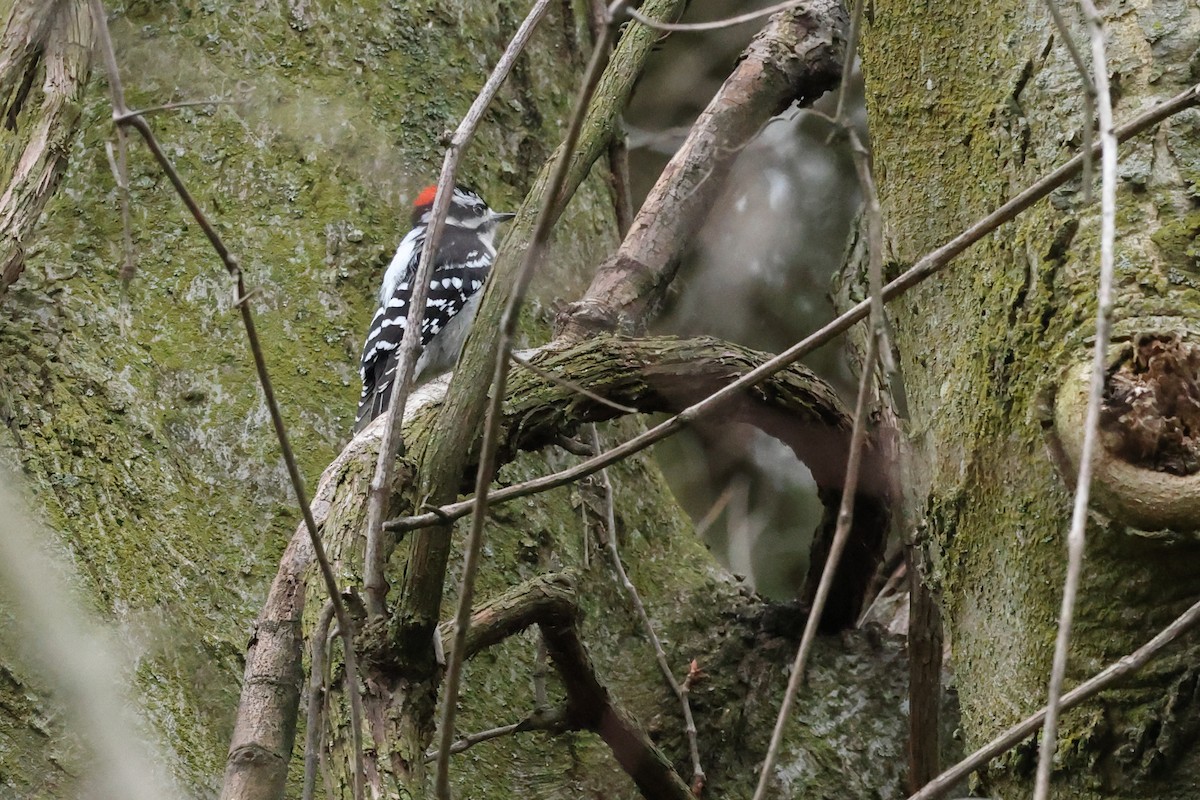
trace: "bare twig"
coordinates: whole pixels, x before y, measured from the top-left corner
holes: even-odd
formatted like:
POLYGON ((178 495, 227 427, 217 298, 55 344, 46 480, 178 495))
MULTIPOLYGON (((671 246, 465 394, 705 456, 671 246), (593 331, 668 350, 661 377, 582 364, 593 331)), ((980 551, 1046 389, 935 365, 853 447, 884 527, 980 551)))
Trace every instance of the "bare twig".
MULTIPOLYGON (((256 330, 250 303, 237 302, 265 400, 299 507, 303 516, 326 589, 334 608, 345 646, 345 659, 348 675, 357 676, 353 639, 353 625, 341 599, 336 579, 324 548, 308 499, 307 492, 294 455, 274 392, 256 330)), ((235 280, 235 302, 247 296, 244 278, 238 263, 184 184, 181 177, 163 151, 145 119, 139 116, 129 117, 118 66, 102 0, 89 0, 100 51, 108 74, 114 121, 124 116, 125 120, 119 124, 132 126, 141 136, 183 203, 202 230, 229 273, 235 280)), ((361 700, 356 689, 350 692, 354 720, 355 764, 354 771, 356 800, 362 799, 361 700)))
MULTIPOLYGON (((698 796, 705 783, 705 774, 701 765, 697 740, 697 731, 692 713, 688 694, 675 678, 664 649, 637 590, 624 569, 619 552, 618 536, 616 527, 614 489, 606 469, 600 471, 600 483, 604 494, 606 547, 614 573, 625 591, 646 632, 662 675, 680 703, 685 725, 684 730, 692 763, 692 792, 698 796)), ((591 425, 591 434, 594 447, 600 451, 600 441, 596 426, 591 425)))
POLYGON ((655 20, 644 15, 632 8, 627 9, 626 13, 636 21, 653 29, 668 32, 693 32, 715 30, 734 26, 748 22, 801 5, 808 0, 789 0, 772 6, 720 20, 697 23, 668 23, 655 20))
POLYGON ((301 800, 310 800, 314 797, 316 776, 323 738, 326 679, 325 670, 329 645, 329 630, 334 611, 332 603, 327 602, 320 614, 310 642, 310 672, 308 705, 306 725, 305 766, 301 800))
POLYGON ((753 800, 763 800, 767 791, 782 742, 784 729, 804 675, 808 658, 841 555, 849 535, 853 519, 854 501, 859 481, 859 472, 866 443, 867 403, 870 397, 879 343, 877 337, 869 336, 867 353, 862 366, 862 375, 854 415, 854 425, 835 534, 821 578, 807 618, 799 647, 762 768, 753 800))
POLYGON ((539 634, 535 654, 535 661, 531 677, 533 685, 535 710, 539 711, 549 709, 549 703, 546 685, 547 667, 547 652, 544 637, 539 634))
POLYGON ((871 171, 870 154, 853 127, 846 125, 845 129, 849 137, 850 147, 861 189, 868 232, 869 248, 868 271, 869 297, 871 303, 870 324, 871 334, 878 342, 876 351, 881 365, 886 373, 890 375, 896 371, 890 340, 887 334, 887 321, 883 293, 883 267, 882 214, 878 194, 871 171))
POLYGON ((215 98, 204 100, 180 101, 153 106, 141 109, 132 109, 127 111, 114 121, 119 124, 123 123, 136 116, 144 116, 187 108, 194 107, 229 105, 234 105, 242 101, 228 98, 215 98))
MULTIPOLYGON (((784 352, 653 428, 608 451, 560 472, 512 485, 491 493, 489 502, 497 503, 534 494, 571 483, 642 450, 712 413, 731 397, 758 383, 830 341, 869 314, 870 302, 869 298, 860 302, 784 352)), ((883 287, 884 301, 892 300, 939 272, 972 245, 1040 200, 1078 174, 1084 159, 1082 155, 1076 155, 1061 166, 1029 186, 1009 201, 976 222, 945 244, 922 257, 910 268, 883 287)), ((1199 84, 1134 117, 1114 131, 1117 141, 1123 141, 1200 102, 1199 84)), ((439 511, 389 521, 384 527, 389 530, 402 531, 432 526, 463 517, 472 510, 473 500, 467 500, 442 506, 439 511)))
MULTIPOLYGON (((1056 0, 1044 0, 1046 6, 1058 31, 1063 44, 1076 68, 1084 88, 1084 109, 1081 124, 1083 153, 1090 153, 1092 149, 1092 127, 1095 114, 1096 88, 1071 33, 1057 5, 1056 0)), ((1085 204, 1091 202, 1092 162, 1090 158, 1086 158, 1083 163, 1082 180, 1085 204)))
POLYGON ((1068 535, 1068 563, 1050 681, 1046 715, 1035 782, 1034 800, 1047 800, 1056 744, 1059 704, 1067 663, 1074 608, 1082 571, 1094 450, 1098 441, 1100 409, 1105 384, 1107 352, 1111 331, 1113 302, 1112 294, 1116 209, 1117 141, 1113 131, 1112 99, 1108 79, 1104 24, 1099 12, 1091 0, 1080 0, 1089 26, 1100 129, 1101 159, 1101 259, 1091 380, 1071 523, 1068 535))
MULTIPOLYGON (((534 227, 530 243, 526 249, 502 319, 496 348, 495 369, 487 412, 476 479, 473 515, 465 550, 456 622, 456 643, 461 645, 470 626, 474 587, 487 511, 487 495, 495 471, 495 459, 502 416, 501 408, 509 371, 511 350, 521 307, 534 271, 547 244, 573 155, 592 96, 609 61, 617 30, 612 18, 626 7, 628 0, 616 0, 609 9, 609 23, 596 41, 554 169, 549 180, 534 227)), ((443 693, 439 748, 441 755, 437 762, 435 793, 439 800, 450 800, 448 767, 463 659, 463 648, 457 645, 450 654, 443 693)))
MULTIPOLYGON (((547 708, 532 714, 519 722, 493 728, 467 735, 451 744, 450 754, 454 755, 463 752, 477 744, 516 733, 530 731, 562 732, 569 729, 566 723, 565 712, 561 710, 551 712, 547 708)), ((440 756, 440 751, 433 751, 425 755, 425 763, 435 762, 440 756)))
POLYGON ((847 40, 837 101, 834 117, 835 124, 844 127, 849 127, 846 113, 849 90, 849 80, 857 54, 858 41, 861 29, 861 22, 863 10, 863 0, 856 0, 850 12, 850 23, 847 34, 847 40))
POLYGON ((701 519, 694 526, 694 534, 699 540, 715 522, 728 505, 733 496, 734 488, 732 484, 725 488, 701 519))
POLYGON ((106 143, 106 152, 118 190, 122 221, 124 262, 120 274, 120 278, 126 287, 136 271, 133 249, 131 224, 130 193, 128 172, 126 131, 120 126, 115 126, 117 144, 115 156, 112 143, 106 143))
MULTIPOLYGON (((1163 650, 1200 624, 1200 601, 1189 608, 1147 643, 1130 654, 1114 662, 1102 671, 1062 696, 1059 707, 1062 712, 1079 705, 1136 672, 1160 654, 1163 650)), ((1037 731, 1046 716, 1047 708, 1042 709, 1006 730, 930 782, 919 791, 911 795, 907 800, 939 800, 972 772, 1019 744, 1037 731)))
POLYGON ((414 281, 391 394, 374 477, 368 498, 368 516, 364 573, 364 583, 368 613, 373 617, 381 617, 385 614, 387 586, 383 573, 385 556, 382 525, 388 499, 393 465, 402 447, 402 415, 411 387, 431 276, 435 267, 435 257, 455 186, 459 162, 490 104, 549 7, 551 0, 537 0, 451 138, 446 151, 417 272, 414 281))
MULTIPOLYGON (((521 723, 518 722, 470 734, 452 744, 449 752, 451 755, 460 753, 479 743, 514 733, 520 729, 521 723)), ((431 763, 439 759, 442 751, 434 751, 425 755, 425 763, 431 763)))

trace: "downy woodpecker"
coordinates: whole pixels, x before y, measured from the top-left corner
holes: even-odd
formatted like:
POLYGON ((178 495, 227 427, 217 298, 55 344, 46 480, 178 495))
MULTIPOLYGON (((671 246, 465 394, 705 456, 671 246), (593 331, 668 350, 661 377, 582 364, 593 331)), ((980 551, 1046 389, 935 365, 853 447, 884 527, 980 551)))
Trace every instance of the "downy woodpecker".
MULTIPOLYGON (((476 191, 460 186, 455 187, 437 251, 421 331, 421 354, 415 367, 414 380, 439 374, 454 365, 476 311, 496 253, 494 240, 499 224, 515 215, 492 211, 476 191)), ((363 385, 354 431, 359 431, 388 407, 415 279, 437 188, 428 186, 417 196, 412 213, 412 228, 402 240, 384 276, 379 295, 380 304, 372 320, 363 349, 360 371, 363 385)))

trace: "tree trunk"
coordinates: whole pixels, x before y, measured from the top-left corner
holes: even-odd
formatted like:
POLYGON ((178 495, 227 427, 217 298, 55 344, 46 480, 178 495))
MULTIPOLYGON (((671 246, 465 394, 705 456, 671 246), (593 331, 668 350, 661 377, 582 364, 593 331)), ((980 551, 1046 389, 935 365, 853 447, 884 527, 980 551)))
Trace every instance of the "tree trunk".
MULTIPOLYGON (((1090 363, 1099 261, 1099 207, 1077 179, 982 241, 947 270, 892 304, 911 417, 909 431, 919 469, 915 479, 924 536, 945 606, 968 746, 979 744, 1044 704, 1060 603, 1082 403, 1077 367, 1090 363)), ((1080 78, 1041 4, 1002 2, 989 4, 875 4, 865 26, 863 56, 876 168, 886 220, 885 255, 896 273, 1077 152, 1081 142, 1083 97, 1080 78)), ((1129 464, 1130 455, 1105 451, 1099 469, 1087 532, 1088 546, 1068 668, 1068 687, 1141 644, 1194 601, 1200 587, 1194 530, 1200 518, 1172 509, 1195 500, 1195 482, 1161 459, 1129 464), (1145 486, 1171 486, 1146 503, 1158 515, 1130 509, 1128 473, 1145 486)), ((1172 350, 1180 379, 1175 392, 1194 392, 1198 307, 1196 250, 1197 111, 1189 109, 1121 147, 1118 197, 1114 363, 1136 361, 1133 350, 1172 350)), ((1055 797, 1194 798, 1200 783, 1195 643, 1184 642, 1133 681, 1063 718, 1054 781, 1055 797)), ((1117 123, 1191 85, 1200 18, 1183 2, 1105 4, 1117 123)), ((1028 744, 990 765, 974 793, 1006 798, 1028 797, 1037 745, 1028 744)), ((1075 8, 1064 5, 1077 45, 1087 57, 1087 34, 1075 8)), ((1105 429, 1109 444, 1122 437, 1117 420, 1105 429)), ((1148 414, 1170 428, 1175 411, 1148 414)))

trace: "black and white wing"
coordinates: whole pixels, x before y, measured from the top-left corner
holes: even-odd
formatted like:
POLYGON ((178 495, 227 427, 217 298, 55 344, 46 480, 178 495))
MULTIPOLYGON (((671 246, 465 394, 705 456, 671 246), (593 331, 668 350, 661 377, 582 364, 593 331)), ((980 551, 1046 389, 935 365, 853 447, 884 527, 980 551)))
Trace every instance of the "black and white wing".
MULTIPOLYGON (((468 302, 483 287, 495 253, 475 235, 448 227, 444 231, 426 302, 420 341, 425 352, 417 367, 416 374, 444 371, 453 365, 468 327, 465 317, 452 326, 451 321, 465 309, 472 313, 475 304, 468 302)), ((424 238, 424 227, 411 231, 401 243, 386 273, 380 295, 380 305, 375 314, 364 347, 361 366, 363 385, 355 427, 356 432, 387 409, 413 290, 413 286, 424 238)))

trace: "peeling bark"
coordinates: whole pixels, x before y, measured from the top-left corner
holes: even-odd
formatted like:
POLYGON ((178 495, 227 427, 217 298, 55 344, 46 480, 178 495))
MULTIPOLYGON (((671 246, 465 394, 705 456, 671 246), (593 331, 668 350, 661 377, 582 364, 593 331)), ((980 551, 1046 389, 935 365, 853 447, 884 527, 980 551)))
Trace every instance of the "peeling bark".
POLYGON ((19 0, 12 6, 0 44, 0 97, 4 102, 7 158, 14 160, 1 166, 9 181, 0 197, 0 295, 18 278, 25 267, 25 251, 44 207, 53 194, 66 169, 68 152, 81 120, 81 104, 90 73, 92 22, 85 0, 19 0), (39 72, 42 76, 39 106, 35 109, 25 109, 39 72))

